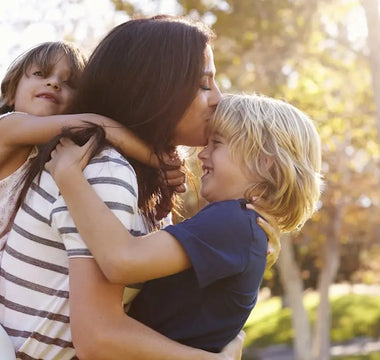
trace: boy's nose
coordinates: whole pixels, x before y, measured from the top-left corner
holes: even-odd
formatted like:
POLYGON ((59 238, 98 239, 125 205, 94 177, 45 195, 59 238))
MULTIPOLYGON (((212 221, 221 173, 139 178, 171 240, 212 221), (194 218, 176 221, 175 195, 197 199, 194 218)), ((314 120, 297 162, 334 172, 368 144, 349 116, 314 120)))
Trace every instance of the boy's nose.
POLYGON ((199 152, 198 157, 201 161, 202 160, 206 158, 207 156, 207 146, 206 146, 199 152))

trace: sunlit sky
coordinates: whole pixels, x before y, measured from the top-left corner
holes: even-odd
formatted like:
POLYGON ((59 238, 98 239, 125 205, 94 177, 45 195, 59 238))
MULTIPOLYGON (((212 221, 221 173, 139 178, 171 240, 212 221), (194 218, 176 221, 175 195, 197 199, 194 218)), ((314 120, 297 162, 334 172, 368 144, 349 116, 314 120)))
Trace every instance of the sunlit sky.
MULTIPOLYGON (((113 3, 109 0, 0 0, 0 79, 2 79, 11 61, 24 51, 41 42, 64 40, 74 41, 83 50, 90 53, 100 39, 114 26, 128 19, 127 15, 122 12, 115 12, 113 3)), ((160 13, 174 14, 178 11, 175 0, 136 0, 135 3, 147 13, 153 14, 160 13)))
MULTIPOLYGON (((114 7, 110 0, 0 0, 0 79, 2 79, 11 61, 24 51, 37 44, 45 41, 72 40, 89 54, 100 39, 114 26, 128 19, 126 14, 122 12, 115 12, 114 7)), ((175 0, 133 0, 132 2, 146 13, 151 14, 161 13, 174 14, 179 13, 180 9, 175 0)), ((363 42, 366 36, 366 28, 363 11, 360 7, 356 7, 349 16, 350 25, 348 29, 349 36, 355 41, 363 42)), ((203 0, 206 2, 216 4, 220 7, 226 2, 222 0, 203 0)), ((340 0, 344 4, 356 2, 354 0, 340 0)), ((330 24, 328 31, 334 32, 334 24, 330 24)))

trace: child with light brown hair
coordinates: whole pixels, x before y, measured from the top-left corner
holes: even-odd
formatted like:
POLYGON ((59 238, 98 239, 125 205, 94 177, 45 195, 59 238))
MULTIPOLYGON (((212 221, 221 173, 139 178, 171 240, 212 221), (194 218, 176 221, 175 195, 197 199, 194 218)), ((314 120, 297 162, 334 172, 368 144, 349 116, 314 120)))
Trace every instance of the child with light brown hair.
POLYGON ((311 120, 299 110, 287 103, 259 95, 226 95, 220 102, 210 122, 208 145, 198 154, 203 170, 201 194, 210 204, 193 217, 178 224, 144 236, 132 236, 95 193, 82 174, 82 169, 87 161, 86 153, 91 146, 91 140, 81 148, 64 138, 52 154, 52 159, 46 166, 56 181, 79 231, 108 280, 115 283, 133 283, 147 281, 130 308, 129 315, 176 341, 206 350, 217 352, 239 333, 255 304, 266 265, 267 237, 256 221, 260 215, 277 223, 282 231, 287 232, 300 229, 313 213, 320 195, 321 177, 321 150, 319 137, 311 120), (106 238, 113 238, 112 247, 107 243, 106 238), (74 184, 79 191, 73 191, 74 184))
POLYGON ((37 153, 37 145, 41 145, 47 142, 60 133, 64 127, 82 127, 89 123, 96 124, 104 127, 107 140, 122 151, 126 155, 153 166, 159 167, 159 161, 148 146, 125 127, 107 117, 95 114, 64 114, 69 104, 73 100, 83 70, 86 64, 86 58, 78 48, 71 43, 63 42, 47 42, 35 46, 18 57, 10 66, 1 84, 0 113, 0 260, 7 236, 12 224, 12 219, 18 206, 16 202, 23 182, 24 175, 31 161, 37 153))

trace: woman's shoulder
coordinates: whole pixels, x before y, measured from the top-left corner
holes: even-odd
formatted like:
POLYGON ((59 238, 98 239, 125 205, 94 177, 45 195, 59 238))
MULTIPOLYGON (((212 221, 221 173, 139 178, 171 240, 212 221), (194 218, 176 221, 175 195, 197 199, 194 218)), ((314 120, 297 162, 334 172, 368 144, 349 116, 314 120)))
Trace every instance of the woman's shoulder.
POLYGON ((128 160, 120 153, 114 148, 112 147, 108 147, 104 149, 100 152, 100 153, 90 160, 89 164, 111 164, 115 167, 117 168, 119 166, 127 168, 130 172, 132 172, 135 177, 136 175, 135 170, 128 160))
POLYGON ((111 148, 104 148, 99 154, 92 158, 84 170, 84 175, 92 185, 97 184, 105 184, 117 186, 121 186, 127 189, 132 195, 137 196, 137 188, 138 190, 137 177, 135 171, 129 161, 115 149, 111 148))

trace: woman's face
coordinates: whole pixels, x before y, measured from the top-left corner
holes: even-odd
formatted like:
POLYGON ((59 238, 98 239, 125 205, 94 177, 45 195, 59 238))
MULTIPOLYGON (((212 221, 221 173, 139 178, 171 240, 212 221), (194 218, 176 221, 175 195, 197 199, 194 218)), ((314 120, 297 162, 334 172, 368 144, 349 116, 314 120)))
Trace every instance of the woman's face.
POLYGON ((175 128, 174 139, 175 145, 200 146, 206 145, 207 141, 207 126, 210 119, 215 110, 216 106, 219 102, 221 98, 221 94, 219 89, 215 82, 215 67, 211 47, 207 44, 205 51, 204 71, 200 80, 200 87, 196 96, 175 128))

